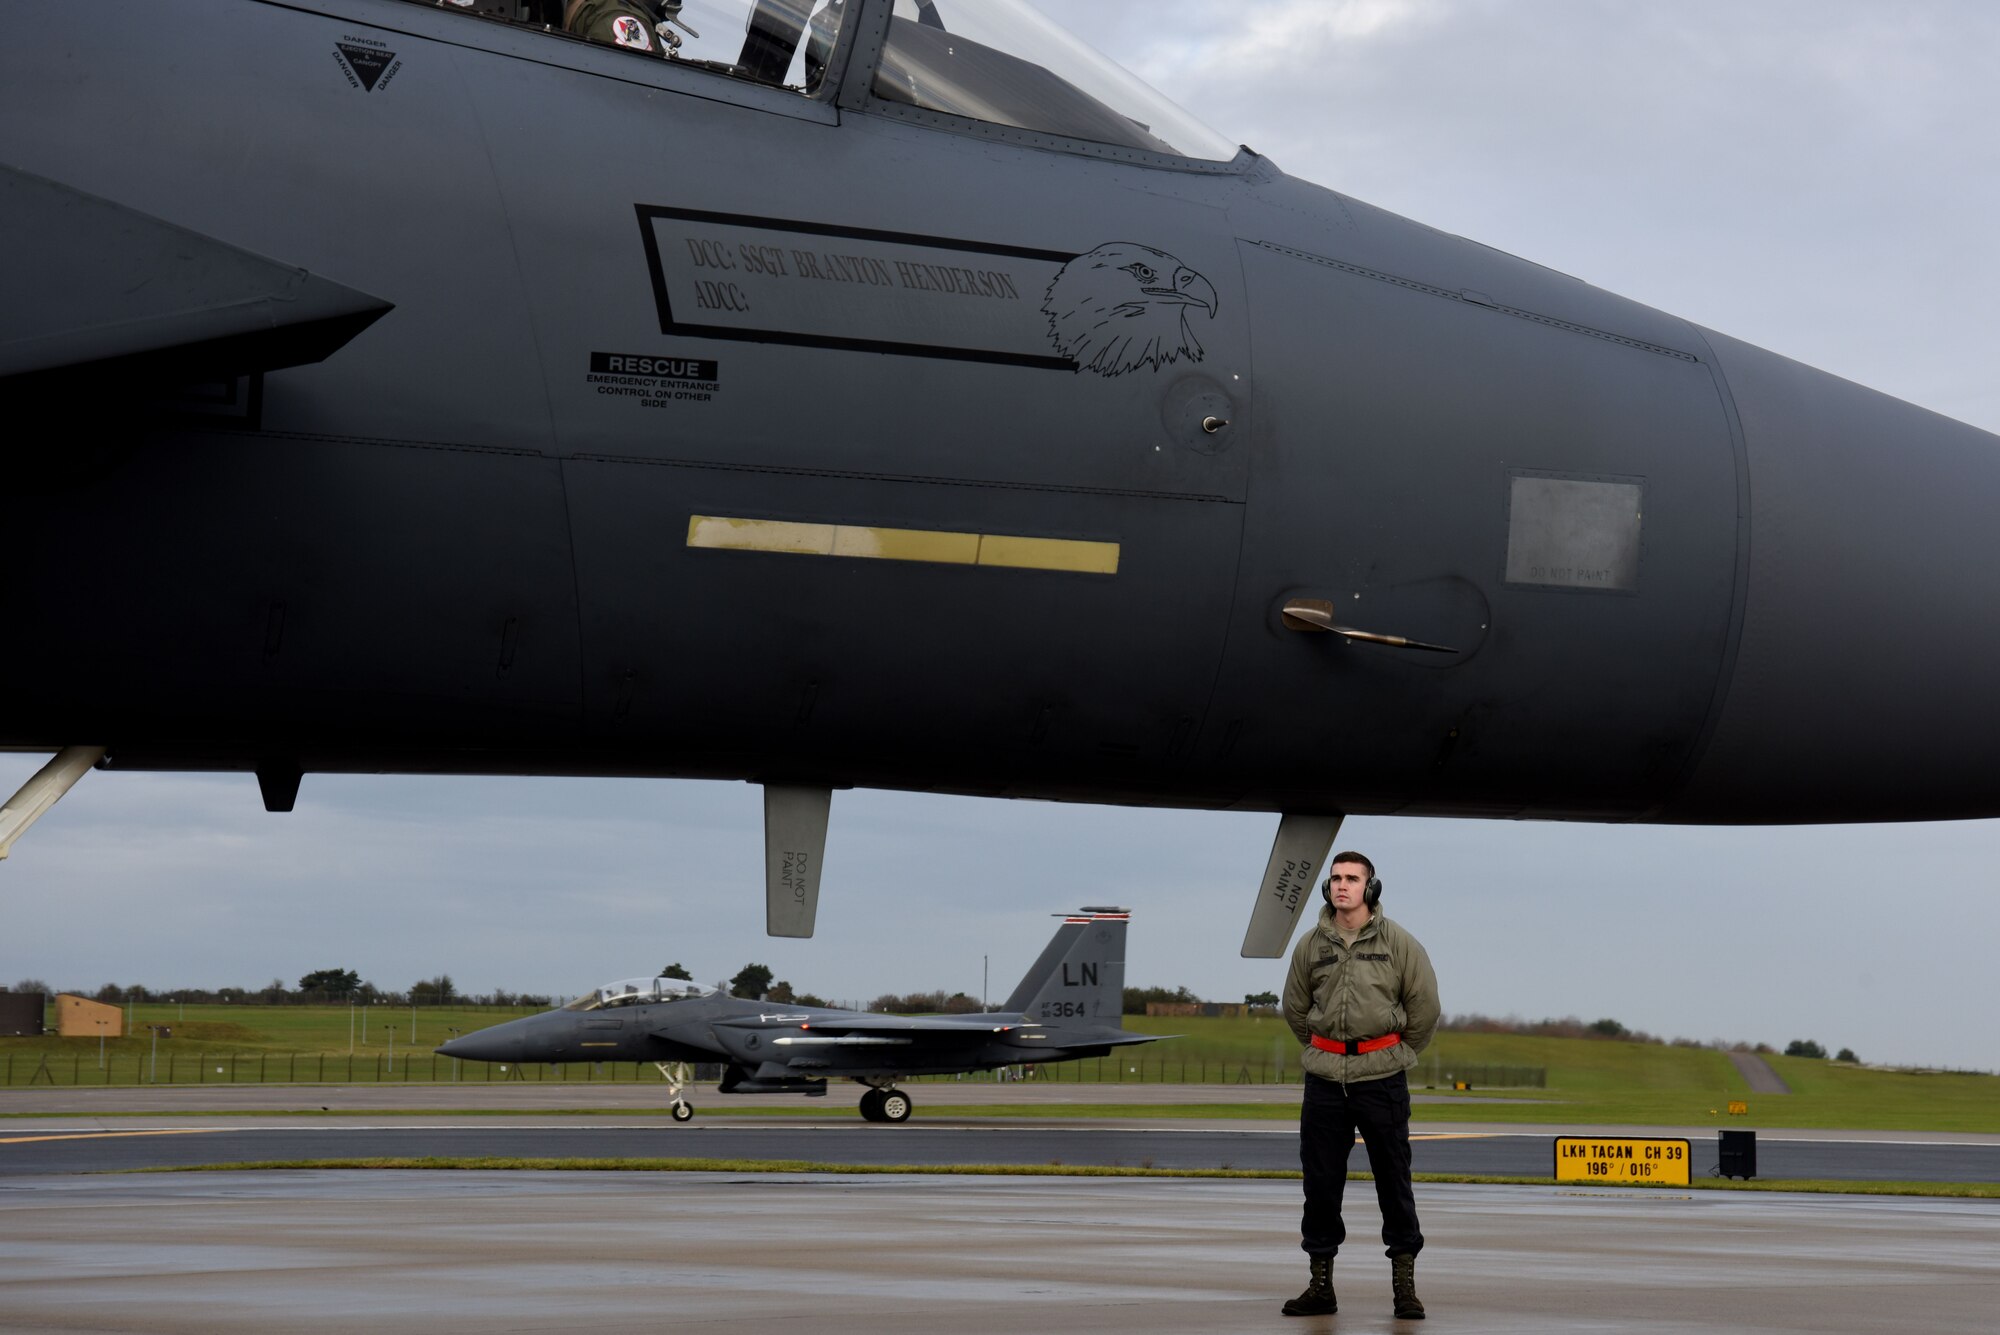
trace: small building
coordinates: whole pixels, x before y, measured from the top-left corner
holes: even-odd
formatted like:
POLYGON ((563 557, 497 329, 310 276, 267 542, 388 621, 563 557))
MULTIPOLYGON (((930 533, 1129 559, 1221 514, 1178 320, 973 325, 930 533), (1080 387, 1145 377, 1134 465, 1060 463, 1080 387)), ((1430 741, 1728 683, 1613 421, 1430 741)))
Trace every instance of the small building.
POLYGON ((46 1004, 46 994, 39 991, 19 992, 0 990, 0 1036, 39 1036, 43 1033, 46 1004))
POLYGON ((122 1008, 69 994, 60 994, 56 997, 57 1033, 66 1037, 122 1037, 124 1032, 124 1013, 122 1008))

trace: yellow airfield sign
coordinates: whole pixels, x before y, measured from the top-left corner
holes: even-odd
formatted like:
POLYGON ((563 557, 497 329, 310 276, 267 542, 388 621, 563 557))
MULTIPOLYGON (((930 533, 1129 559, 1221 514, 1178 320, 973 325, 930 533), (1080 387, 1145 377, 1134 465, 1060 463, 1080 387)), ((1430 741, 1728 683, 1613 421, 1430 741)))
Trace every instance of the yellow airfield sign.
POLYGON ((1554 1140, 1554 1176, 1558 1182, 1637 1183, 1687 1186, 1690 1182, 1690 1141, 1683 1139, 1563 1136, 1554 1140))

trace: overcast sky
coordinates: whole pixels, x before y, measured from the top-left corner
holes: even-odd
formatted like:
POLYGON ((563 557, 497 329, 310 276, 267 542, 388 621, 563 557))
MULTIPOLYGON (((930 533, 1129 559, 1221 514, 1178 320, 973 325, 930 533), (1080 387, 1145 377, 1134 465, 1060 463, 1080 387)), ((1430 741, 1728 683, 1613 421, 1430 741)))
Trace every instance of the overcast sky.
MULTIPOLYGON (((1668 6, 1574 0, 1145 0, 1040 4, 1219 130, 1299 175, 1989 429, 2000 429, 1990 321, 2000 304, 2000 5, 1687 0, 1668 6)), ((93 773, 0 864, 0 983, 35 975, 59 986, 289 983, 315 967, 349 967, 387 988, 446 971, 464 988, 569 992, 680 961, 711 982, 759 960, 799 987, 847 1000, 934 987, 978 993, 989 956, 992 994, 1005 996, 1064 908, 1114 902, 1134 909, 1128 979, 1230 1000, 1280 984, 1282 964, 1235 954, 1276 817, 1072 807, 863 792, 837 794, 818 938, 796 943, 762 936, 760 794, 740 783, 308 776, 296 814, 265 815, 252 778, 93 773)), ((1615 1019, 1665 1036, 1819 1042, 1879 1061, 2000 1069, 1992 959, 2000 933, 2000 822, 1765 830, 1354 819, 1339 840, 1373 854, 1388 886, 1385 907, 1430 947, 1448 1012, 1615 1019)), ((0 786, 9 792, 42 758, 0 755, 0 786)))

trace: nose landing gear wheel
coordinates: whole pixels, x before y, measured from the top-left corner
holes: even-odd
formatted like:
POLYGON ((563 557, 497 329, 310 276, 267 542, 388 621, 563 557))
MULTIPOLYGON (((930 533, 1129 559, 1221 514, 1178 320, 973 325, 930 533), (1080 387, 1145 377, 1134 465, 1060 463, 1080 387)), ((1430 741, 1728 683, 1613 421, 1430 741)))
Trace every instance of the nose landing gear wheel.
POLYGON ((655 1066, 661 1073, 666 1082, 671 1114, 676 1122, 686 1122, 694 1116, 692 1106, 683 1098, 683 1090, 692 1083, 692 1068, 686 1063, 655 1062, 655 1066))
POLYGON ((859 1101, 859 1111, 864 1120, 871 1122, 879 1122, 884 1120, 881 1106, 884 1092, 880 1089, 871 1087, 865 1090, 859 1101))

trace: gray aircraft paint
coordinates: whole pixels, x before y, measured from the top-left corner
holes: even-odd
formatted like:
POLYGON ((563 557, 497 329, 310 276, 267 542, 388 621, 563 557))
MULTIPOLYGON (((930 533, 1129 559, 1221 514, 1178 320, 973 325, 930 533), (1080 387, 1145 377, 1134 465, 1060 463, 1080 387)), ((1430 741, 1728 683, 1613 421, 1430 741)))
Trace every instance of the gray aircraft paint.
MULTIPOLYGON (((1125 1031, 1121 1024, 1128 914, 1121 908, 1087 908, 1066 917, 999 1012, 910 1017, 737 998, 715 991, 665 1000, 635 999, 602 988, 569 1007, 513 1020, 452 1039, 436 1050, 446 1056, 507 1064, 611 1060, 726 1064, 718 1092, 824 1094, 828 1079, 846 1079, 900 1096, 906 1117, 909 1097, 893 1090, 896 1079, 1078 1060, 1162 1037, 1125 1031)), ((671 1098, 684 1121, 682 1090, 690 1077, 680 1072, 672 1081, 671 1098)))
MULTIPOLYGON (((108 745, 111 767, 681 775, 1197 807, 1730 823, 1907 819, 2000 814, 2000 718, 1983 704, 2000 664, 1994 437, 1286 175, 1252 152, 1219 164, 1109 149, 869 101, 861 63, 818 99, 395 0, 159 4, 91 26, 52 8, 16 16, 0 89, 0 165, 300 275, 364 327, 312 365, 272 343, 219 360, 236 398, 167 401, 123 348, 81 352, 58 379, 15 377, 7 397, 60 431, 9 446, 14 633, 36 651, 0 660, 0 746, 108 745), (1201 279, 1208 303, 1164 322, 1173 340, 1100 362, 1059 329, 1096 297, 1051 304, 1066 268, 1112 245, 1144 247, 1201 279), (699 517, 944 539, 1116 547, 1114 570, 691 546, 699 517), (1457 647, 1455 656, 1402 653, 1282 628, 1289 597, 1330 600, 1347 624, 1457 647)), ((848 54, 864 63, 883 6, 857 0, 848 54)), ((50 305, 48 327, 9 325, 16 340, 72 330, 75 314, 50 305)))

